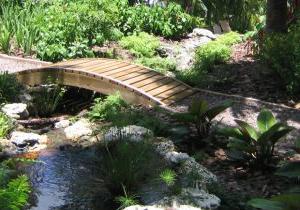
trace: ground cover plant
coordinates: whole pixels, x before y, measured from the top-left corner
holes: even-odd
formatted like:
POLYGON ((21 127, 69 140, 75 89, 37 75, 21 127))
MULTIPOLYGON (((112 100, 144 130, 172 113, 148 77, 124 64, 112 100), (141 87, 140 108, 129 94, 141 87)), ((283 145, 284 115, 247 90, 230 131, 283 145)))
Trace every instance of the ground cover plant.
POLYGON ((6 102, 13 102, 16 98, 20 91, 21 86, 20 85, 17 80, 15 76, 13 75, 8 74, 8 72, 0 72, 0 104, 6 102))
POLYGON ((242 41, 241 36, 238 33, 232 32, 220 36, 215 40, 197 49, 195 57, 195 64, 190 70, 177 72, 177 77, 182 80, 189 84, 194 85, 199 85, 205 80, 205 76, 210 72, 215 65, 224 64, 230 59, 232 51, 232 45, 236 44, 242 41))
POLYGON ((235 120, 239 127, 237 128, 226 128, 220 131, 220 133, 231 138, 228 144, 229 151, 230 149, 229 155, 232 159, 257 166, 264 167, 269 165, 273 159, 274 153, 275 144, 282 138, 288 134, 292 129, 292 128, 283 123, 277 121, 273 114, 268 110, 262 110, 257 118, 257 124, 258 130, 247 123, 241 120, 235 120))
POLYGON ((2 112, 0 112, 0 138, 5 138, 10 131, 11 131, 13 127, 13 123, 12 123, 11 119, 2 112))

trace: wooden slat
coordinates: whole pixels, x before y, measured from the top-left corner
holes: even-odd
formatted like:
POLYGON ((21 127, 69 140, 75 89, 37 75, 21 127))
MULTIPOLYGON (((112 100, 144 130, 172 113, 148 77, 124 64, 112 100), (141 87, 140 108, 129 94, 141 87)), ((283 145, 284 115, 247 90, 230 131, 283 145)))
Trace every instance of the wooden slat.
POLYGON ((161 94, 167 91, 174 89, 176 87, 180 86, 181 84, 179 82, 175 81, 172 82, 162 86, 158 86, 158 87, 152 90, 147 92, 149 94, 155 96, 159 94, 161 94))
POLYGON ((177 87, 176 87, 162 93, 156 95, 155 97, 161 100, 167 99, 168 98, 176 94, 188 89, 186 86, 182 85, 181 85, 177 87))
POLYGON ((123 72, 118 73, 117 75, 113 75, 114 78, 118 80, 123 81, 139 76, 144 74, 149 73, 149 70, 145 69, 132 69, 127 70, 123 72))
POLYGON ((99 73, 97 72, 102 72, 102 71, 107 69, 108 68, 114 67, 120 65, 120 62, 112 62, 110 63, 106 63, 102 65, 98 65, 90 67, 85 67, 85 70, 92 72, 99 73))
POLYGON ((154 76, 157 75, 157 72, 148 72, 150 73, 146 73, 136 77, 129 79, 125 81, 124 82, 131 85, 132 84, 136 82, 145 80, 146 79, 154 76))
POLYGON ((92 64, 92 61, 89 65, 89 63, 87 63, 84 65, 76 65, 76 68, 81 68, 88 71, 93 71, 94 68, 102 67, 106 67, 110 66, 114 64, 118 64, 118 62, 112 60, 108 60, 108 61, 93 62, 92 64))
POLYGON ((189 88, 189 89, 186 90, 172 96, 166 99, 162 100, 163 103, 167 105, 170 105, 178 101, 182 100, 187 97, 193 95, 195 93, 194 90, 189 88))
POLYGON ((170 78, 161 76, 162 75, 156 75, 156 76, 149 78, 140 82, 133 83, 132 85, 138 88, 142 88, 142 89, 147 91, 151 89, 149 86, 152 86, 157 87, 157 85, 165 84, 169 82, 174 81, 170 78))
POLYGON ((89 68, 94 66, 98 66, 108 64, 114 62, 113 60, 92 60, 90 61, 85 63, 73 65, 74 68, 84 68, 88 67, 89 68))
POLYGON ((125 75, 127 71, 127 73, 129 73, 141 70, 143 68, 139 67, 138 67, 134 65, 131 65, 127 66, 113 70, 104 74, 107 76, 110 76, 115 78, 121 76, 125 75))
POLYGON ((57 63, 49 66, 53 67, 66 68, 71 67, 75 65, 83 63, 87 63, 91 61, 91 59, 79 59, 81 60, 76 60, 72 62, 68 63, 70 62, 57 63))

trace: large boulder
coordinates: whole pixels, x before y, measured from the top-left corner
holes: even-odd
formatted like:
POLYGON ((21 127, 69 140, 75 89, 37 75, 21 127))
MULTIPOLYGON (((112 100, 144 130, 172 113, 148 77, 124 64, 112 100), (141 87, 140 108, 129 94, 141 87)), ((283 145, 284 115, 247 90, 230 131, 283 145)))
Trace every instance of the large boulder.
POLYGON ((133 125, 129 125, 129 126, 118 128, 120 127, 113 127, 108 130, 108 131, 104 136, 104 140, 108 142, 113 141, 124 139, 126 139, 137 142, 142 141, 147 137, 152 136, 153 136, 153 132, 150 130, 146 128, 139 126, 133 125))
POLYGON ((0 139, 0 157, 3 156, 10 156, 16 154, 17 150, 17 148, 10 140, 4 139, 0 139))
POLYGON ((17 131, 13 131, 11 135, 10 141, 19 148, 23 148, 29 146, 31 147, 37 144, 41 144, 45 145, 48 141, 48 137, 45 135, 40 135, 33 133, 29 133, 17 131))
POLYGON ((58 129, 62 128, 66 128, 66 127, 70 126, 71 122, 68 120, 62 120, 58 122, 57 121, 54 125, 54 128, 58 129))
POLYGON ((2 107, 2 111, 7 115, 12 118, 17 119, 27 119, 29 117, 29 113, 27 109, 27 105, 22 103, 14 103, 12 104, 7 104, 2 107))

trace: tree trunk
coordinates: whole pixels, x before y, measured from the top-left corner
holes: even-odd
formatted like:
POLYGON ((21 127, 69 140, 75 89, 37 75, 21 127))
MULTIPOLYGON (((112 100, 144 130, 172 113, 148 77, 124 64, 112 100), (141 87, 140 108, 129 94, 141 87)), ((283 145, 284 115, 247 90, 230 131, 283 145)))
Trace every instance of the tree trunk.
POLYGON ((266 28, 266 32, 269 33, 282 33, 287 32, 287 11, 288 13, 287 6, 287 0, 268 0, 267 3, 267 13, 266 28))

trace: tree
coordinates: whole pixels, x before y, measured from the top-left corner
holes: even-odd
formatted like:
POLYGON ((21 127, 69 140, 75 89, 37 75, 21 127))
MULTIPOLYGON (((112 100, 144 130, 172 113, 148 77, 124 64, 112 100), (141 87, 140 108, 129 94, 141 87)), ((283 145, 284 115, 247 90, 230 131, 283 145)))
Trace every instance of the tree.
POLYGON ((287 32, 287 19, 288 15, 287 0, 268 0, 267 3, 267 14, 266 27, 266 31, 267 33, 271 33, 275 32, 276 33, 282 33, 287 32))

